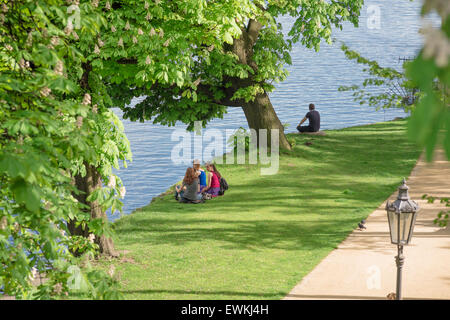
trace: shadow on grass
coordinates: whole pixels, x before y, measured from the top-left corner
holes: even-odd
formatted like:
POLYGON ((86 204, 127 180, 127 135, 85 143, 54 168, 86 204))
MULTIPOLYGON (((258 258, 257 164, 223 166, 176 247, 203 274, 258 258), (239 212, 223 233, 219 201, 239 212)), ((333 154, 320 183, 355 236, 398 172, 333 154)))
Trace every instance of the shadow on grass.
POLYGON ((190 242, 201 242, 216 241, 223 244, 219 247, 229 249, 235 249, 258 250, 262 249, 305 250, 311 250, 315 248, 334 248, 348 233, 348 226, 354 224, 354 219, 341 219, 337 221, 303 221, 245 220, 197 219, 185 219, 179 221, 152 217, 139 219, 139 224, 123 226, 120 232, 126 234, 133 234, 132 239, 121 239, 122 244, 139 242, 141 244, 168 244, 183 246, 190 242))
POLYGON ((184 290, 169 290, 147 289, 141 290, 125 290, 121 292, 128 294, 156 294, 160 293, 188 295, 197 295, 195 296, 204 295, 222 296, 241 297, 245 297, 266 298, 270 298, 282 296, 286 293, 282 292, 270 292, 266 293, 252 292, 226 291, 208 291, 194 290, 190 291, 184 290))

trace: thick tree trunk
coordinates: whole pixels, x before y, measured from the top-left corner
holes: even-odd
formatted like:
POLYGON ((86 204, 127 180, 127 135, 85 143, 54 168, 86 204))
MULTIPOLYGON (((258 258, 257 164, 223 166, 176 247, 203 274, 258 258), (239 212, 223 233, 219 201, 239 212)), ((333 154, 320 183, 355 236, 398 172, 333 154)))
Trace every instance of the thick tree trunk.
MULTIPOLYGON (((258 94, 252 102, 246 103, 246 102, 241 105, 244 111, 249 127, 258 131, 258 129, 267 129, 268 136, 267 142, 270 146, 271 138, 271 134, 270 129, 279 129, 279 144, 280 148, 291 150, 291 147, 284 133, 284 128, 279 119, 272 105, 268 93, 258 94)), ((234 39, 233 45, 229 48, 238 58, 240 63, 250 66, 258 74, 258 67, 253 59, 254 47, 258 39, 260 31, 264 26, 256 20, 251 19, 246 28, 242 28, 242 36, 238 39, 234 39)), ((230 88, 233 93, 241 87, 255 84, 251 76, 249 79, 233 79, 234 85, 230 88)))
MULTIPOLYGON (((86 170, 86 175, 83 177, 80 175, 75 176, 75 185, 82 193, 78 195, 73 195, 79 202, 89 206, 89 208, 91 219, 102 218, 107 224, 108 222, 107 217, 105 212, 103 212, 97 201, 91 202, 87 202, 87 198, 95 189, 103 187, 100 175, 95 167, 86 163, 84 163, 86 170)), ((95 241, 98 245, 101 253, 108 256, 119 257, 118 253, 115 251, 112 239, 108 238, 104 236, 96 237, 95 241)), ((80 83, 81 87, 88 92, 90 91, 89 80, 89 75, 92 69, 92 67, 88 61, 82 65, 84 71, 80 83)), ((89 231, 86 227, 84 230, 81 226, 76 227, 76 221, 68 221, 68 229, 72 235, 80 235, 86 237, 89 235, 89 231)), ((74 254, 78 254, 75 251, 74 254)))
POLYGON ((279 129, 279 144, 280 148, 291 150, 291 147, 284 133, 284 128, 277 115, 272 105, 269 97, 267 93, 262 94, 258 94, 253 102, 246 103, 246 104, 243 108, 248 124, 251 129, 254 129, 258 132, 259 129, 267 129, 268 136, 267 140, 268 146, 270 146, 271 136, 270 129, 279 129))
MULTIPOLYGON (((75 176, 75 181, 76 187, 83 193, 74 196, 79 202, 87 205, 91 209, 88 209, 90 213, 91 219, 101 218, 108 224, 106 213, 102 210, 97 201, 91 202, 87 201, 87 197, 96 189, 102 187, 102 181, 100 176, 95 167, 85 163, 86 169, 86 175, 83 177, 80 175, 75 176)), ((103 235, 99 237, 96 237, 95 241, 99 246, 100 252, 105 255, 110 256, 117 257, 118 253, 115 251, 112 239, 103 235)), ((76 221, 69 221, 68 228, 72 235, 80 235, 86 237, 89 235, 89 230, 80 226, 76 227, 75 225, 76 221)))

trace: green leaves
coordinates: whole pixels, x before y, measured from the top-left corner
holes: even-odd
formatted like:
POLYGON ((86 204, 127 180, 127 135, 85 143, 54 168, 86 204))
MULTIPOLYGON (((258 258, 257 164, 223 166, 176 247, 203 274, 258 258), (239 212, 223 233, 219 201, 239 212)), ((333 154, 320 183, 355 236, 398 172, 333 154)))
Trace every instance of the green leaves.
POLYGON ((61 93, 69 93, 76 92, 78 89, 77 85, 72 81, 63 78, 63 77, 59 77, 49 82, 48 87, 53 91, 55 91, 61 93))
POLYGON ((183 86, 184 82, 185 81, 183 72, 179 71, 177 71, 176 74, 176 78, 175 83, 176 81, 177 86, 181 88, 183 86))
POLYGON ((341 49, 349 60, 354 60, 358 63, 366 67, 362 70, 370 76, 363 81, 362 88, 358 85, 348 86, 343 86, 339 87, 339 91, 353 91, 354 100, 362 105, 366 104, 378 108, 402 108, 406 111, 414 107, 411 105, 416 101, 418 94, 418 87, 407 79, 404 72, 400 72, 394 69, 380 66, 377 61, 371 60, 361 56, 358 52, 352 50, 342 42, 341 49), (371 90, 365 89, 373 87, 383 87, 386 91, 381 94, 373 94, 371 90))
MULTIPOLYGON (((449 221, 449 216, 450 210, 443 210, 438 213, 437 218, 433 220, 433 223, 436 224, 441 227, 445 227, 448 225, 449 221)), ((435 200, 441 200, 439 201, 441 204, 445 204, 445 207, 450 207, 450 198, 444 198, 446 197, 440 198, 436 197, 425 194, 423 196, 422 194, 422 199, 426 199, 428 203, 434 203, 435 200)))
MULTIPOLYGON (((40 299, 51 299, 65 292, 72 294, 79 289, 69 288, 68 284, 79 283, 83 294, 91 298, 102 298, 115 295, 109 291, 116 283, 104 273, 90 274, 83 268, 67 268, 72 263, 75 267, 79 262, 67 249, 79 250, 92 256, 99 247, 87 239, 69 236, 66 224, 69 220, 77 220, 80 226, 90 226, 93 232, 110 235, 110 231, 103 221, 91 220, 86 207, 72 196, 81 194, 72 183, 72 176, 86 174, 85 163, 95 166, 103 179, 110 175, 112 165, 118 166, 118 161, 131 159, 129 144, 125 137, 121 121, 106 108, 112 105, 103 80, 97 70, 103 68, 103 63, 92 53, 95 42, 101 47, 98 37, 101 26, 106 26, 102 10, 93 8, 91 1, 85 0, 78 6, 81 12, 80 29, 71 30, 68 25, 67 2, 62 0, 42 1, 23 0, 14 2, 1 1, 3 5, 3 17, 8 23, 0 23, 1 40, 5 45, 0 48, 0 263, 0 287, 5 294, 21 297, 40 299), (38 288, 33 288, 30 281, 33 266, 39 272, 46 274, 47 282, 38 288), (89 65, 92 59, 99 62, 89 65)), ((109 195, 107 204, 115 210, 122 210, 118 194, 105 187, 109 195)), ((135 77, 134 69, 128 73, 135 77)))
POLYGON ((433 82, 436 76, 438 69, 436 65, 433 60, 429 59, 425 60, 421 53, 416 59, 409 64, 406 75, 415 83, 425 91, 430 91, 433 87, 433 82))
POLYGON ((40 205, 40 195, 38 189, 34 186, 28 183, 23 179, 20 178, 13 182, 11 188, 15 199, 19 204, 23 204, 29 210, 33 212, 38 212, 40 205))
POLYGON ((296 42, 300 40, 302 44, 309 48, 314 48, 317 52, 320 47, 320 43, 322 39, 331 44, 331 30, 333 26, 342 29, 343 22, 349 21, 358 27, 359 14, 364 2, 360 0, 330 1, 332 2, 309 0, 303 0, 298 6, 298 17, 293 26, 289 32, 289 36, 292 36, 292 40, 296 42))
POLYGON ((226 32, 223 37, 224 41, 227 43, 232 45, 234 40, 233 39, 232 35, 228 32, 226 32))
POLYGON ((74 291, 77 291, 85 293, 89 291, 91 287, 85 276, 81 271, 81 270, 78 266, 74 265, 71 265, 67 270, 68 275, 69 273, 69 277, 67 281, 68 288, 74 291))
MULTIPOLYGON (((32 124, 29 119, 25 118, 21 119, 20 118, 18 119, 10 120, 5 123, 3 127, 4 129, 8 130, 9 134, 14 135, 14 136, 19 134, 24 135, 37 134, 38 130, 35 125, 32 124)), ((23 112, 23 116, 27 115, 23 112)))
POLYGON ((27 176, 28 169, 21 160, 19 160, 15 155, 0 154, 0 173, 3 174, 7 174, 13 178, 19 177, 20 176, 24 178, 27 176))
POLYGON ((421 89, 422 94, 416 108, 413 112, 408 124, 408 132, 411 139, 420 145, 425 147, 427 160, 431 161, 433 157, 434 151, 438 143, 443 145, 447 158, 450 159, 450 108, 448 103, 450 95, 449 84, 450 86, 450 66, 442 67, 438 67, 433 59, 424 59, 422 52, 407 68, 407 74, 411 81, 421 89))
POLYGON ((439 102, 434 95, 428 94, 421 99, 413 112, 408 124, 408 133, 410 137, 421 145, 425 147, 427 160, 431 161, 436 144, 439 132, 443 129, 446 118, 447 118, 445 109, 439 102), (441 117, 443 113, 445 117, 441 117))
POLYGON ((250 86, 241 88, 236 91, 232 98, 232 100, 238 99, 242 99, 246 101, 247 102, 254 101, 255 98, 257 94, 263 93, 264 91, 262 87, 257 85, 253 85, 255 86, 250 86))

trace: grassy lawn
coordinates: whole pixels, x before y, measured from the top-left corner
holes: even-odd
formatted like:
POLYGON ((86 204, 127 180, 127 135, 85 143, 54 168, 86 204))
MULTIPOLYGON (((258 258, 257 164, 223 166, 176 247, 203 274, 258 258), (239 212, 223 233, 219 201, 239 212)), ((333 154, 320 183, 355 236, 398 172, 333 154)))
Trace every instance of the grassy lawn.
MULTIPOLYGON (((262 177, 256 165, 221 165, 217 167, 231 185, 225 196, 197 205, 176 203, 172 195, 157 199, 150 205, 117 221, 115 243, 118 250, 127 250, 126 260, 115 263, 125 298, 130 299, 281 299, 352 231, 360 220, 366 217, 386 199, 399 185, 403 177, 408 177, 421 151, 406 140, 406 120, 328 131, 326 136, 294 136, 297 144, 292 151, 281 153, 279 174, 262 177), (305 145, 306 140, 313 143, 309 146, 305 145)), ((102 262, 105 268, 112 262, 102 262)))

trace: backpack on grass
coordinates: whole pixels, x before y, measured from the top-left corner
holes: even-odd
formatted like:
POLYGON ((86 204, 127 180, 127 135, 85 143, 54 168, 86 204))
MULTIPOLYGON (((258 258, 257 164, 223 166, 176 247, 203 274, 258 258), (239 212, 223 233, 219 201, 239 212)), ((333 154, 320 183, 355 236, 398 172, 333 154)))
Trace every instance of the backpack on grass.
POLYGON ((220 189, 218 193, 220 195, 224 195, 225 191, 228 190, 229 187, 227 182, 222 176, 220 179, 220 189))

